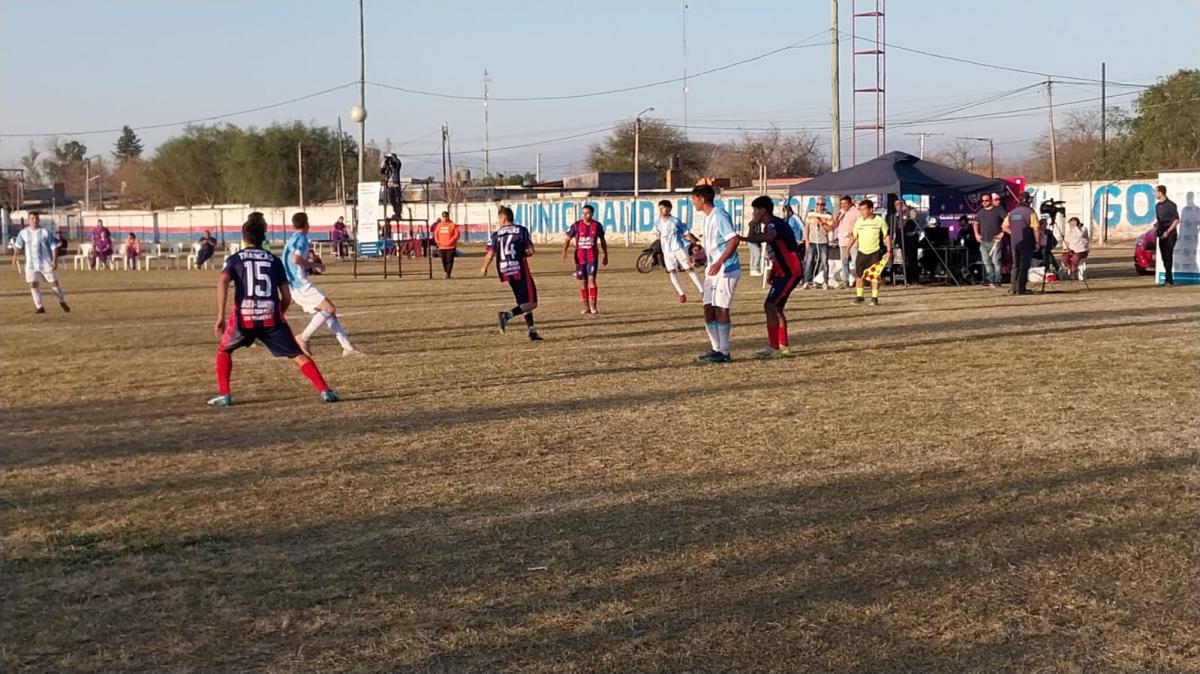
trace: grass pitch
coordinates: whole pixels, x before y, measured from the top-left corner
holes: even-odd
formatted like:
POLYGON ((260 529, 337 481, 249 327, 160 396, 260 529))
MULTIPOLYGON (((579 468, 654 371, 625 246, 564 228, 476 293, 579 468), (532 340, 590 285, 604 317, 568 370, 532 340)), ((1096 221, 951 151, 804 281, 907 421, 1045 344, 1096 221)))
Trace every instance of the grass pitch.
POLYGON ((255 348, 235 354, 233 409, 211 409, 214 271, 70 272, 61 274, 74 313, 37 315, 11 266, 1 276, 3 418, 0 455, 0 669, 7 671, 761 672, 766 671, 1198 671, 1197 374, 1200 355, 1196 289, 1158 289, 1132 274, 1126 249, 1095 252, 1090 289, 1062 282, 1044 296, 1015 298, 975 288, 884 289, 880 308, 852 306, 845 292, 796 291, 789 309, 794 360, 756 363, 748 355, 765 343, 758 278, 743 278, 734 314, 734 364, 698 367, 692 360, 708 348, 696 300, 679 306, 664 275, 633 272, 634 252, 621 249, 601 275, 600 316, 580 316, 577 284, 554 254, 535 257, 544 344, 495 333, 495 311, 512 305, 507 287, 478 275, 478 256, 459 260, 457 280, 351 278, 345 263, 318 279, 367 357, 342 359, 328 330, 313 340, 318 362, 345 402, 323 405, 293 365, 255 348))

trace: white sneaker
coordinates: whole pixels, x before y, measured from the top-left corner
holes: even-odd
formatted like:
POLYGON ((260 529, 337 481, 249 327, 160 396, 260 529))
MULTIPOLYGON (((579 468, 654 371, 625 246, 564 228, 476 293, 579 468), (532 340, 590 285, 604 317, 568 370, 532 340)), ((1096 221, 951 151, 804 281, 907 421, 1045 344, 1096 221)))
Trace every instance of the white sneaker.
POLYGON ((343 357, 354 356, 361 356, 365 354, 363 352, 353 347, 348 348, 343 348, 342 355, 343 357))

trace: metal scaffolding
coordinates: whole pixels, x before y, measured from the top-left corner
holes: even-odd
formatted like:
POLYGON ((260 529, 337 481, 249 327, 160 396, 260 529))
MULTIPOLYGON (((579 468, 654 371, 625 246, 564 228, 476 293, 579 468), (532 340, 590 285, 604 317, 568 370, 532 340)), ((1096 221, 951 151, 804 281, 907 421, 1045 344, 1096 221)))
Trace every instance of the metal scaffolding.
POLYGON ((852 0, 851 35, 852 58, 851 62, 852 76, 851 165, 859 163, 858 142, 860 131, 866 140, 874 134, 874 152, 868 159, 881 155, 886 151, 886 99, 885 14, 884 10, 885 0, 852 0), (866 116, 860 123, 860 108, 873 109, 875 114, 866 116), (864 70, 864 80, 868 77, 872 66, 874 70, 873 78, 860 83, 859 68, 864 70), (863 59, 868 62, 860 64, 863 59))

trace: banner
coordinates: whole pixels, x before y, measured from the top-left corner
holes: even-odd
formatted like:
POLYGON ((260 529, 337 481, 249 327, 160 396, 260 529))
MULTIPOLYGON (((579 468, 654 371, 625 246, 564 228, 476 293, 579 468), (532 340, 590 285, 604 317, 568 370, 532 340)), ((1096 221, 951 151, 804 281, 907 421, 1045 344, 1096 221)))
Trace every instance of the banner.
MULTIPOLYGON (((1174 283, 1181 285, 1191 285, 1200 284, 1200 205, 1197 205, 1197 193, 1200 193, 1200 173, 1160 173, 1158 182, 1166 187, 1168 197, 1177 204, 1180 216, 1180 224, 1178 228, 1172 268, 1174 283)), ((1156 284, 1165 284, 1165 269, 1161 260, 1161 255, 1156 255, 1156 284)))
POLYGON ((360 242, 374 242, 379 240, 378 221, 381 210, 380 205, 380 183, 376 181, 358 183, 357 193, 356 226, 356 239, 360 242))

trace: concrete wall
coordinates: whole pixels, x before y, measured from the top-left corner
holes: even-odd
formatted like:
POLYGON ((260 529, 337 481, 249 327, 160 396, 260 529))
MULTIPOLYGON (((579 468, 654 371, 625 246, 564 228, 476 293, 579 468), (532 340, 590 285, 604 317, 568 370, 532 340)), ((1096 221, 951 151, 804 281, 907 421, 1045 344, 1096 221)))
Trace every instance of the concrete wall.
POLYGON ((1155 219, 1155 206, 1154 187, 1160 184, 1167 186, 1169 197, 1177 203, 1181 211, 1190 206, 1195 208, 1200 194, 1200 172, 1159 173, 1156 178, 1107 182, 1033 183, 1027 188, 1034 193, 1035 205, 1048 198, 1064 200, 1068 217, 1078 217, 1091 228, 1095 239, 1099 240, 1106 229, 1108 241, 1130 241, 1148 229, 1155 219))

